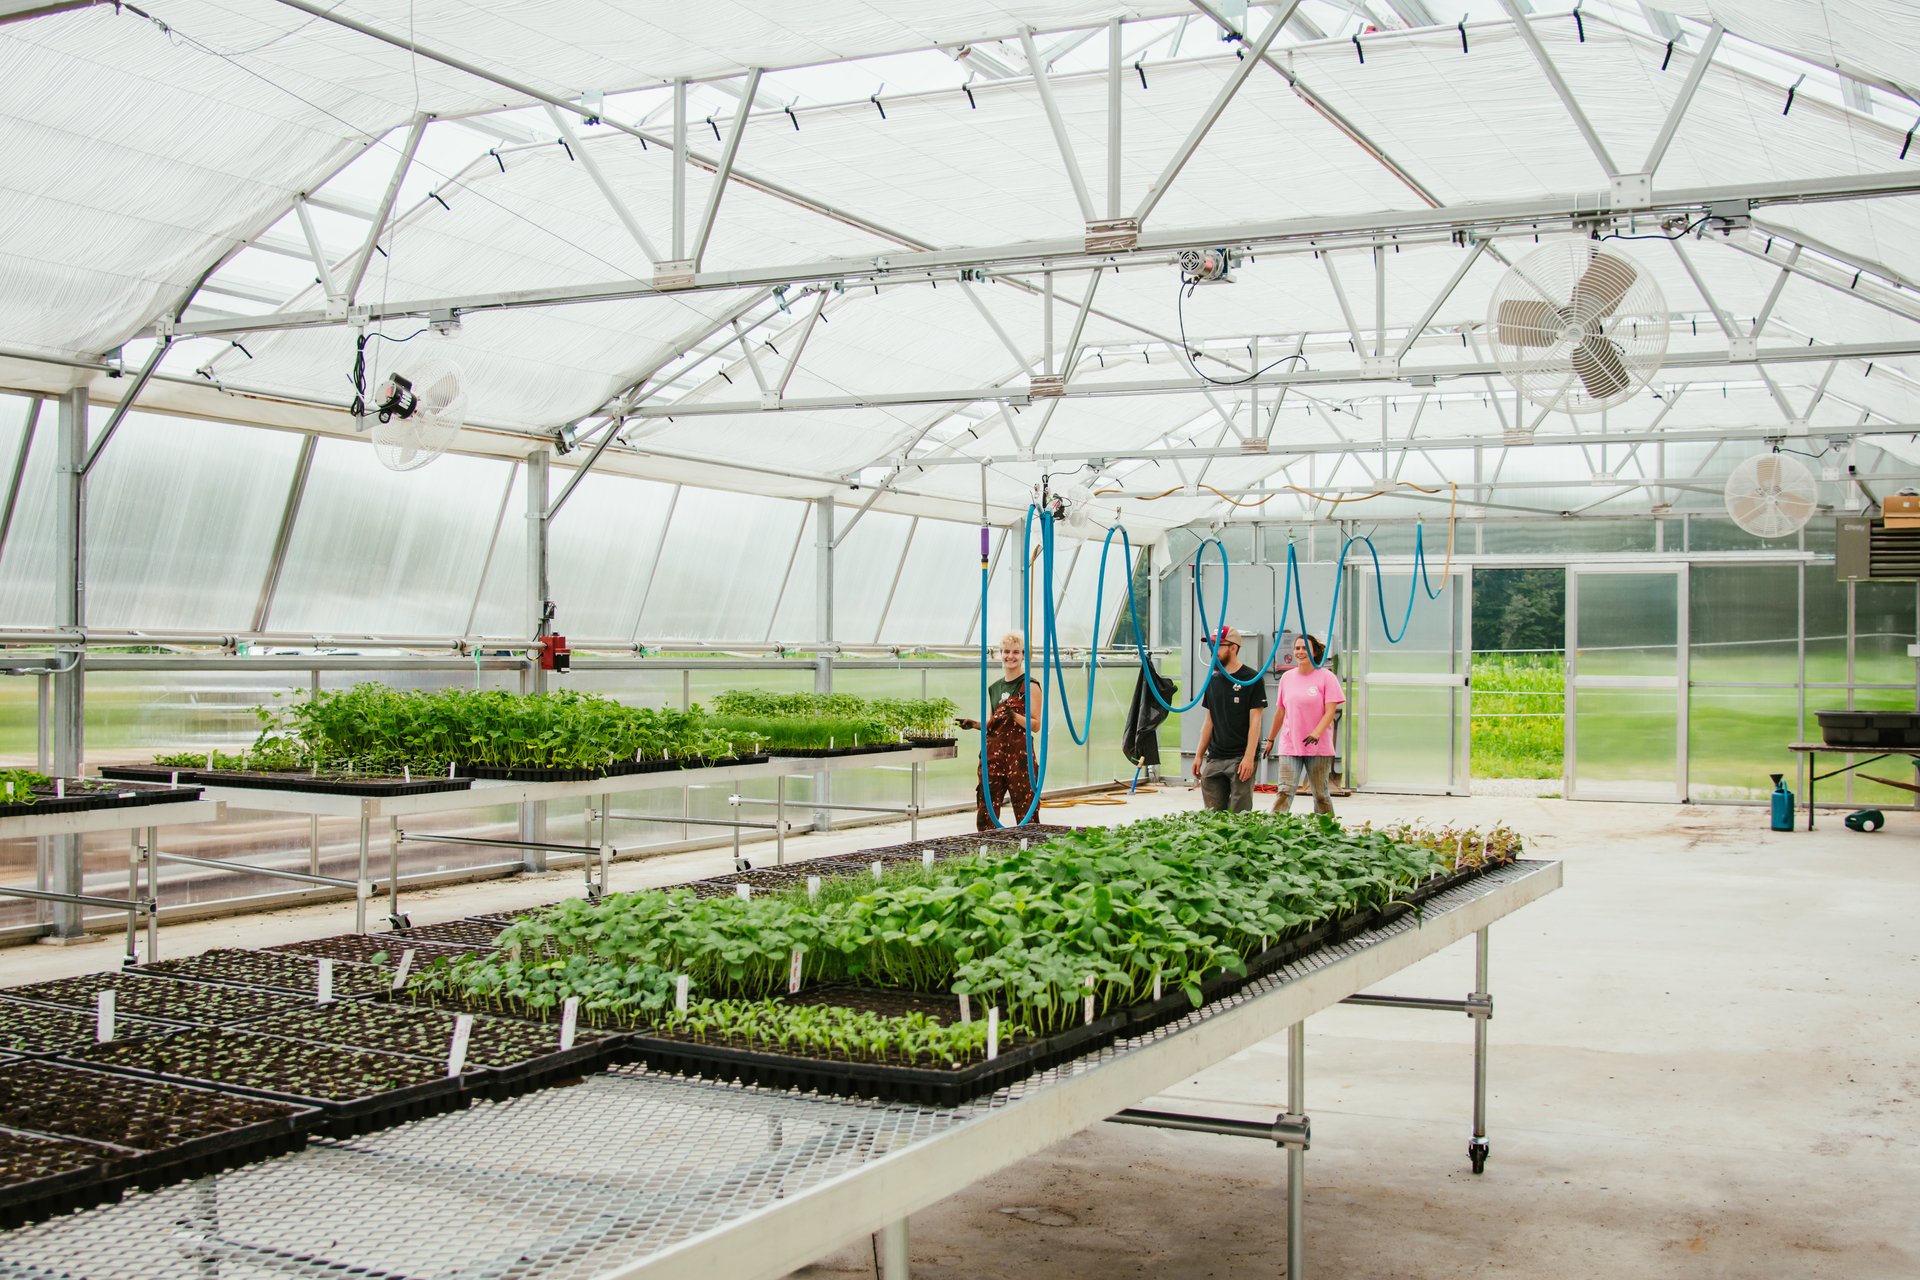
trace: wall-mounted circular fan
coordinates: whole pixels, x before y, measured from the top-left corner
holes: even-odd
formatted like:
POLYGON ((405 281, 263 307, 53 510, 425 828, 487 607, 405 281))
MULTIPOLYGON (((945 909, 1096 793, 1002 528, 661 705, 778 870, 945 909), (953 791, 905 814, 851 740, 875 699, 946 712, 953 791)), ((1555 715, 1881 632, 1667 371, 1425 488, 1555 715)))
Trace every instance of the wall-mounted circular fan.
POLYGON ((1723 491, 1728 515, 1745 532, 1763 538, 1786 537, 1805 526, 1818 509, 1818 484, 1809 469, 1798 459, 1775 453, 1763 453, 1743 460, 1732 472, 1723 491))
POLYGON ((1668 317, 1664 298, 1651 277, 1621 254, 1588 239, 1546 242, 1513 265, 1495 289, 1488 320, 1496 362, 1515 387, 1532 403, 1570 414, 1596 412, 1624 402, 1638 392, 1660 368, 1668 343, 1668 317))
POLYGON ((415 357, 402 356, 384 377, 372 399, 373 443, 378 460, 390 470, 407 471, 427 465, 451 446, 463 426, 467 398, 460 367, 446 351, 429 348, 415 357))

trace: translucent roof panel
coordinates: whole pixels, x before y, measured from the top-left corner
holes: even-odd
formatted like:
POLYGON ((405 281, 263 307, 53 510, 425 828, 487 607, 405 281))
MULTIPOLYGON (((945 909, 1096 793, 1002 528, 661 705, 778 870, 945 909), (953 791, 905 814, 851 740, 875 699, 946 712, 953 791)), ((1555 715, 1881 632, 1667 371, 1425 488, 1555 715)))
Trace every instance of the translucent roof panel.
POLYGON ((878 638, 881 642, 962 643, 978 608, 977 585, 979 554, 979 528, 953 522, 920 519, 878 638))
POLYGON ((463 636, 499 511, 499 498, 509 481, 509 465, 493 460, 447 455, 421 471, 395 474, 380 465, 371 448, 358 442, 320 439, 316 447, 283 570, 267 620, 267 630, 334 634, 349 630, 391 635, 463 636))
POLYGON ((876 639, 883 611, 893 590, 915 521, 911 518, 872 509, 849 529, 850 512, 837 523, 843 538, 834 552, 834 639, 852 643, 873 643, 876 639))
POLYGON ((101 627, 251 630, 289 494, 302 439, 296 434, 136 413, 125 418, 90 474, 88 484, 87 621, 101 627))
MULTIPOLYGON (((631 478, 589 473, 549 524, 549 585, 557 611, 556 630, 571 637, 625 640, 635 634, 660 561, 660 546, 684 488, 631 478)), ((550 495, 557 497, 567 477, 557 471, 550 479, 550 495)), ((503 525, 503 537, 512 535, 526 523, 509 518, 503 525)))
POLYGON ((0 396, 0 462, 9 478, 17 472, 22 476, 19 498, 3 531, 5 543, 0 543, 0 620, 30 625, 50 625, 55 622, 53 578, 54 552, 53 467, 55 446, 54 405, 43 402, 37 421, 31 417, 31 402, 27 397, 0 396), (36 422, 31 436, 26 429, 29 422, 36 422))

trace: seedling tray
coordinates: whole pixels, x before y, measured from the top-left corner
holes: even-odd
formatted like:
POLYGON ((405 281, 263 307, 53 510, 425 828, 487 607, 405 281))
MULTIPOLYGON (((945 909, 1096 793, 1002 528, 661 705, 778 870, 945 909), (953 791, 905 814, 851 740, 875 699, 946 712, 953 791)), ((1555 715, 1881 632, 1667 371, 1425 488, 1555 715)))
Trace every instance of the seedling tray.
POLYGON ((201 791, 194 787, 152 786, 121 782, 105 785, 99 779, 64 779, 66 796, 57 797, 52 786, 34 789, 35 799, 32 803, 0 801, 0 817, 42 815, 193 801, 200 797, 201 791))
MULTIPOLYGON (((286 993, 314 999, 318 996, 318 959, 284 952, 222 948, 190 956, 136 967, 132 972, 190 981, 286 993)), ((387 991, 393 978, 389 969, 367 964, 337 963, 333 966, 332 995, 338 1000, 379 997, 387 991)))
POLYGON ((318 1111, 317 1125, 334 1137, 347 1137, 466 1106, 468 1079, 445 1077, 444 1064, 379 1051, 315 1044, 247 1032, 197 1028, 159 1039, 103 1045, 67 1057, 72 1064, 167 1083, 210 1088, 219 1092, 294 1104, 318 1111))
POLYGON ((913 748, 944 748, 957 746, 958 741, 957 737, 917 737, 909 736, 906 743, 913 748))
POLYGON ((172 778, 202 786, 215 786, 381 798, 466 790, 471 786, 471 777, 427 777, 408 779, 399 776, 322 774, 176 768, 160 766, 114 766, 100 768, 102 777, 164 782, 172 778))
POLYGON ((403 952, 411 948, 415 952, 414 969, 434 959, 457 956, 490 949, 489 945, 466 945, 431 942, 388 934, 346 934, 293 943, 281 944, 265 949, 269 952, 332 960, 354 964, 382 963, 389 969, 397 970, 403 952), (375 962, 374 956, 385 955, 384 961, 375 962))
MULTIPOLYGON (((0 1049, 24 1057, 39 1057, 83 1048, 96 1043, 97 1012, 35 1004, 0 997, 0 1049)), ((178 1028, 170 1024, 116 1015, 115 1030, 117 1038, 130 1039, 169 1032, 178 1028)))
MULTIPOLYGON (((811 749, 771 747, 767 751, 770 757, 808 759, 841 757, 905 751, 912 749, 913 743, 899 742, 841 748, 815 748, 811 749)), ((802 807, 801 802, 794 802, 802 807)))
POLYGON ((97 1007, 97 996, 102 989, 115 988, 117 1015, 182 1025, 231 1026, 303 1006, 310 1002, 295 996, 243 988, 185 981, 149 974, 122 972, 91 974, 1 990, 0 997, 92 1013, 97 1007))
POLYGON ((130 1184, 148 1188, 266 1158, 302 1147, 315 1113, 300 1107, 49 1063, 25 1063, 0 1074, 0 1124, 17 1131, 91 1142, 110 1148, 103 1181, 113 1190, 130 1184))
POLYGON ((404 947, 416 941, 454 946, 464 949, 490 950, 506 925, 480 918, 466 918, 394 930, 381 936, 404 947))
MULTIPOLYGON (((471 1029, 467 1060, 473 1067, 488 1069, 475 1085, 490 1096, 503 1097, 522 1092, 553 1079, 579 1076, 599 1068, 610 1056, 615 1045, 608 1035, 590 1030, 576 1036, 576 1043, 564 1052, 559 1047, 559 1025, 497 1016, 477 1015, 471 1029)), ((454 1014, 425 1006, 362 1005, 320 1006, 257 1023, 249 1031, 309 1042, 402 1054, 444 1064, 457 1019, 454 1014)))
POLYGON ((636 1034, 625 1041, 624 1056, 659 1071, 769 1087, 942 1107, 957 1106, 1072 1059, 1104 1048, 1127 1029, 1127 1016, 1120 1012, 1056 1034, 1017 1044, 992 1060, 981 1060, 956 1068, 872 1064, 798 1057, 774 1052, 683 1040, 655 1033, 636 1034))
POLYGON ((105 1164, 113 1151, 93 1144, 0 1130, 0 1229, 9 1229, 52 1215, 84 1208, 117 1198, 117 1191, 105 1186, 105 1164))

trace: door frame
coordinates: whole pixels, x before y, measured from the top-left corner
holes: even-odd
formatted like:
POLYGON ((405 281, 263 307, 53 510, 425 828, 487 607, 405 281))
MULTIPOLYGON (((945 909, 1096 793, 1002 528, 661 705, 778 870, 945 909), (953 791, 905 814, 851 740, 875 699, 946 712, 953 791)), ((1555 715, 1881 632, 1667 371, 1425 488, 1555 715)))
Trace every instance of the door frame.
MULTIPOLYGON (((1351 679, 1358 706, 1350 735, 1349 782, 1357 790, 1390 790, 1401 794, 1471 795, 1471 746, 1472 567, 1456 562, 1450 569, 1439 600, 1427 600, 1423 592, 1413 607, 1446 607, 1449 611, 1452 673, 1374 672, 1372 666, 1373 643, 1370 620, 1374 613, 1372 593, 1379 590, 1371 559, 1352 565, 1352 627, 1355 668, 1351 679), (1368 776, 1369 722, 1373 690, 1397 688, 1446 688, 1456 691, 1448 701, 1448 777, 1443 787, 1381 786, 1368 776)), ((1388 563, 1383 559, 1380 568, 1383 576, 1407 575, 1414 590, 1419 591, 1416 565, 1388 563)))

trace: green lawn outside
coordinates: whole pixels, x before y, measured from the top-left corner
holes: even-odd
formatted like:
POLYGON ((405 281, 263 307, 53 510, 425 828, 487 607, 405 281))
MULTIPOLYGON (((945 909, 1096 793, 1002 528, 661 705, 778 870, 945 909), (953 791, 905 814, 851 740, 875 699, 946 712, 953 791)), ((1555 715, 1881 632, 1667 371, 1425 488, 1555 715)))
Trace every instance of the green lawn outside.
POLYGON ((1476 653, 1471 663, 1471 731, 1472 775, 1477 778, 1526 779, 1560 779, 1564 755, 1564 661, 1558 653, 1476 653))

